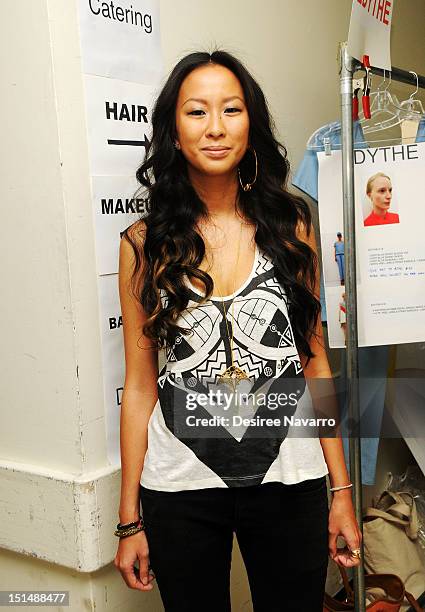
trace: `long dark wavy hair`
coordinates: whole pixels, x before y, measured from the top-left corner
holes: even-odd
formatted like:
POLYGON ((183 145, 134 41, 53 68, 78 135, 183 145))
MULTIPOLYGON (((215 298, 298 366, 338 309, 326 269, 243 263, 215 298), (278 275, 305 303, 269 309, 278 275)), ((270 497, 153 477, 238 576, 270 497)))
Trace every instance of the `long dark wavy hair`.
MULTIPOLYGON (((205 301, 211 296, 214 290, 212 278, 198 267, 205 256, 205 243, 195 227, 200 218, 208 218, 208 209, 190 182, 185 157, 173 146, 177 137, 175 117, 177 99, 182 82, 194 69, 212 63, 221 65, 233 72, 240 82, 243 90, 250 123, 249 142, 256 151, 258 160, 258 177, 251 191, 245 192, 239 187, 239 207, 245 218, 256 224, 255 241, 274 263, 276 278, 286 292, 289 314, 298 350, 308 357, 307 362, 314 356, 309 345, 320 311, 320 301, 312 294, 317 265, 317 257, 312 249, 297 237, 296 228, 301 221, 309 235, 311 228, 311 215, 306 201, 287 190, 287 181, 290 169, 286 148, 274 136, 275 126, 262 90, 257 82, 240 61, 228 52, 217 50, 211 53, 194 52, 182 58, 171 71, 155 102, 152 117, 152 136, 143 162, 136 172, 137 179, 146 194, 147 213, 122 233, 133 246, 135 257, 132 288, 148 316, 142 331, 159 348, 169 347, 178 333, 187 334, 191 331, 177 325, 178 316, 188 306, 189 292, 184 276, 200 279, 205 285, 205 301), (161 303, 161 293, 167 298, 164 307, 161 303)), ((244 182, 253 178, 250 161, 251 153, 247 151, 239 166, 244 182)))

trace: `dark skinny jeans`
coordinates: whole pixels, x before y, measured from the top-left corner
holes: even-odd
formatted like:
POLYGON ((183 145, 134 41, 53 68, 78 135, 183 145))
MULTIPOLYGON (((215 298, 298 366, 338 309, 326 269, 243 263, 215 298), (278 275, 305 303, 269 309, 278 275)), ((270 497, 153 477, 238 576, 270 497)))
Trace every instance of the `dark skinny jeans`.
POLYGON ((325 476, 290 485, 274 482, 251 486, 227 488, 212 488, 171 492, 158 491, 139 486, 150 560, 166 612, 230 612, 230 572, 234 531, 247 572, 253 605, 255 612, 322 612, 328 561, 328 502, 325 476))

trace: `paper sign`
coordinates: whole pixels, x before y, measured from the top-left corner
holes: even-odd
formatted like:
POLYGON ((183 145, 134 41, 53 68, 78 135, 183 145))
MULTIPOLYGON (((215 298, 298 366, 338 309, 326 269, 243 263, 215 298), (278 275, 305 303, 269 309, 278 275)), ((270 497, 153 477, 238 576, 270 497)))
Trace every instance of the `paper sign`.
POLYGON ((157 87, 87 75, 84 80, 85 86, 87 121, 87 128, 89 143, 90 168, 92 175, 118 175, 125 176, 134 175, 145 156, 147 146, 151 137, 151 125, 152 107, 157 87))
POLYGON ((146 213, 146 202, 140 192, 135 175, 143 160, 151 137, 151 121, 153 104, 159 92, 163 75, 159 20, 159 0, 78 0, 81 58, 85 95, 86 115, 98 279, 99 305, 101 329, 107 445, 109 462, 120 465, 119 430, 121 401, 124 381, 125 361, 117 274, 119 260, 120 232, 146 213))
POLYGON ((159 4, 158 0, 118 0, 114 2, 97 0, 79 0, 79 18, 83 73, 148 84, 155 82, 162 76, 162 61, 160 51, 160 35, 159 4))
POLYGON ((115 274, 98 277, 99 306, 100 314, 104 393, 106 431, 108 455, 109 462, 120 466, 119 441, 120 410, 125 374, 125 361, 122 337, 122 320, 119 300, 118 285, 118 276, 115 274))
MULTIPOLYGON (((420 190, 425 172, 425 142, 387 147, 354 150, 355 172, 355 222, 358 306, 358 346, 384 345, 425 341, 425 244, 423 237, 425 222, 425 211, 420 190)), ((343 225, 341 151, 333 151, 331 157, 319 152, 319 215, 324 279, 330 348, 345 347, 345 273, 345 239, 343 225)))
POLYGON ((347 49, 349 54, 362 63, 363 55, 368 55, 371 66, 377 67, 391 71, 390 42, 391 24, 394 5, 394 0, 353 0, 347 49))
POLYGON ((97 270, 99 275, 114 274, 118 272, 120 238, 120 232, 133 223, 142 215, 146 214, 146 201, 135 178, 136 177, 94 176, 92 180, 93 207, 94 211, 97 261, 97 270))

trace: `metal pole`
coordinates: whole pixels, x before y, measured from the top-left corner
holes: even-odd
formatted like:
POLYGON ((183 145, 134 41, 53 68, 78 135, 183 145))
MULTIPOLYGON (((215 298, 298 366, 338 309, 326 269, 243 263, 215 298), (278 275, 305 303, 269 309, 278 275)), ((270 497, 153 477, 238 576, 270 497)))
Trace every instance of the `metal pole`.
MULTIPOLYGON (((339 44, 340 89, 341 95, 341 123, 343 198, 345 254, 345 271, 346 333, 347 395, 349 424, 349 451, 350 477, 353 484, 354 509, 359 526, 362 531, 362 494, 360 432, 358 347, 357 300, 355 233, 354 167, 353 139, 352 100, 353 93, 352 86, 354 59, 347 53, 347 42, 339 44)), ((353 568, 354 576, 353 586, 356 612, 365 612, 364 566, 362 561, 359 566, 353 568)))

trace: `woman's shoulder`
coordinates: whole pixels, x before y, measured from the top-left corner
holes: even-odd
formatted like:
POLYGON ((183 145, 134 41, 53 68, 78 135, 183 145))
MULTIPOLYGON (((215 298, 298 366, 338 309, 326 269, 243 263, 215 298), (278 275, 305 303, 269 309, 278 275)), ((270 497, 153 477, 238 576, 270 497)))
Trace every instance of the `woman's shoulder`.
POLYGON ((131 243, 137 244, 139 246, 143 244, 145 238, 146 230, 146 223, 143 218, 138 219, 126 228, 120 232, 121 239, 124 237, 131 243))

